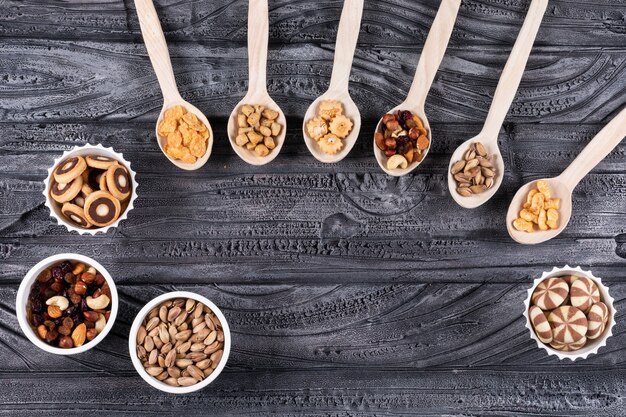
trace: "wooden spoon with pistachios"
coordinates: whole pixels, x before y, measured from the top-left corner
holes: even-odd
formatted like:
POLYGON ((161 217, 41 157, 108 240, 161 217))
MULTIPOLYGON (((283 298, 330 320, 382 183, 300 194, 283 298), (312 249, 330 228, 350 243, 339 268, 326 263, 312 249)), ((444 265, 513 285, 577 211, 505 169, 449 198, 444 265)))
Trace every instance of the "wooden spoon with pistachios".
POLYGON ((498 135, 503 122, 514 98, 524 72, 525 67, 549 0, 533 0, 529 8, 524 22, 499 80, 490 109, 482 130, 478 135, 466 141, 459 146, 452 155, 448 170, 448 186, 450 194, 459 205, 465 208, 475 208, 485 203, 495 194, 501 185, 504 171, 504 165, 498 144, 498 135), (473 159, 478 157, 480 161, 469 161, 466 157, 474 151, 469 148, 480 142, 482 152, 474 152, 473 159), (490 171, 495 171, 493 176, 488 176, 490 171), (466 182, 460 181, 461 177, 466 177, 466 182))
POLYGON ((579 182, 617 146, 626 136, 626 107, 610 121, 591 141, 568 167, 557 177, 545 179, 551 190, 552 196, 560 199, 558 227, 550 230, 529 232, 517 230, 513 225, 524 203, 531 188, 535 186, 538 181, 533 181, 521 187, 513 198, 509 207, 506 218, 507 229, 510 235, 516 242, 524 244, 535 244, 547 241, 559 235, 567 225, 571 217, 572 211, 572 193, 579 182))
POLYGON ((268 0, 250 0, 248 8, 248 48, 249 84, 247 93, 244 97, 235 107, 230 115, 227 129, 230 142, 233 149, 244 161, 252 165, 260 166, 268 163, 275 159, 284 144, 286 128, 286 121, 284 113, 267 92, 267 81, 266 77, 269 29, 268 0), (262 142, 263 147, 251 149, 246 148, 247 143, 252 143, 251 139, 242 146, 236 142, 239 134, 238 116, 246 104, 254 109, 261 109, 279 113, 273 120, 280 125, 280 130, 276 136, 270 136, 273 145, 267 146, 262 142), (267 149, 270 153, 264 154, 267 149))

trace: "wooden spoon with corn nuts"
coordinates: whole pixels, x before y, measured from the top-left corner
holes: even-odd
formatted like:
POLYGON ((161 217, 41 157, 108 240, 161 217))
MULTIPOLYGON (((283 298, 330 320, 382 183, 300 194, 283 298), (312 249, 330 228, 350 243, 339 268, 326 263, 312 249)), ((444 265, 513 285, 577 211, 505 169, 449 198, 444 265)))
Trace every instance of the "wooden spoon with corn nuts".
MULTIPOLYGON (((250 0, 248 8, 248 45, 249 83, 248 90, 245 96, 235 107, 231 113, 228 123, 228 133, 230 144, 239 157, 251 165, 264 165, 275 159, 284 144, 286 128, 286 120, 283 112, 267 92, 267 78, 266 80, 269 29, 268 0, 250 0), (245 105, 250 106, 261 113, 266 110, 279 113, 271 119, 280 125, 280 130, 272 139, 272 149, 264 145, 269 152, 256 152, 256 149, 249 149, 237 143, 237 138, 239 134, 238 117, 245 105)), ((250 142, 257 136, 250 132, 251 138, 247 138, 250 142)))
POLYGON ((518 213, 522 208, 528 193, 531 188, 536 186, 537 181, 533 181, 521 187, 513 198, 508 210, 506 218, 507 228, 510 235, 515 241, 524 244, 535 244, 547 241, 559 235, 567 225, 571 217, 572 209, 572 192, 580 181, 618 145, 626 135, 626 107, 610 121, 591 141, 561 175, 554 178, 545 179, 552 191, 553 197, 560 198, 559 219, 559 225, 555 230, 537 231, 530 233, 524 231, 516 230, 512 223, 518 218, 518 213))

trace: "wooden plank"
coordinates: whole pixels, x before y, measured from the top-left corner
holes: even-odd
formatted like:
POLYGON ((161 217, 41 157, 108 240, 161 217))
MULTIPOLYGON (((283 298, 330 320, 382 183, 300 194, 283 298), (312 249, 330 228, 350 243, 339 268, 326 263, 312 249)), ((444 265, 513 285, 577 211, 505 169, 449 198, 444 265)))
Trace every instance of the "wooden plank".
MULTIPOLYGON (((8 0, 0 3, 0 36, 7 38, 29 37, 34 38, 80 40, 141 41, 140 32, 133 2, 102 1, 96 2, 65 2, 61 4, 42 0, 25 2, 8 0)), ((597 0, 582 2, 563 0, 552 0, 545 16, 537 42, 542 45, 584 45, 623 46, 625 37, 623 26, 624 3, 620 0, 597 0)), ((224 43, 231 42, 246 43, 246 5, 240 1, 222 0, 207 2, 187 2, 159 0, 155 2, 168 40, 194 43, 199 42, 224 43)), ((418 2, 392 0, 383 2, 367 2, 364 9, 360 42, 366 44, 389 45, 414 45, 423 43, 439 4, 439 0, 426 0, 418 2)), ((341 0, 308 0, 295 2, 282 0, 270 4, 270 41, 279 44, 314 42, 334 44, 342 4, 341 0)), ((468 0, 463 2, 451 44, 456 45, 512 44, 519 30, 529 1, 468 0)))
MULTIPOLYGON (((0 354, 5 359, 0 367, 0 413, 39 415, 64 410, 77 412, 92 409, 111 413, 157 411, 165 401, 169 407, 186 408, 223 415, 274 412, 280 415, 329 415, 334 410, 374 416, 383 411, 416 415, 436 415, 449 408, 451 415, 463 413, 486 415, 535 415, 548 409, 560 415, 574 407, 577 414, 618 415, 624 412, 624 360, 620 349, 626 336, 619 331, 599 353, 587 360, 568 363, 546 355, 529 338, 521 317, 522 303, 528 283, 519 284, 349 285, 244 285, 120 285, 120 315, 112 332, 95 350, 76 356, 65 357, 39 353, 20 333, 13 312, 15 287, 0 287, 0 354), (225 373, 210 387, 198 393, 176 398, 152 389, 137 376, 128 357, 126 339, 133 316, 150 298, 172 289, 197 291, 213 300, 223 309, 233 332, 233 350, 225 373), (31 392, 27 400, 19 393, 31 392)), ((625 315, 619 312, 626 297, 625 283, 610 285, 617 304, 619 322, 625 315)))
MULTIPOLYGON (((162 104, 162 98, 143 45, 136 44, 75 41, 11 40, 1 43, 0 60, 7 82, 0 90, 3 107, 0 112, 4 122, 23 122, 154 121, 162 104), (47 56, 47 66, 41 67, 41 56, 47 56)), ((567 50, 550 47, 538 47, 533 50, 521 86, 509 112, 508 123, 603 123, 623 107, 626 84, 626 55, 623 48, 578 47, 567 50)), ((466 46, 448 52, 427 101, 426 111, 432 123, 483 123, 501 70, 509 53, 509 49, 493 46, 466 46)), ((170 44, 174 68, 182 95, 196 105, 212 119, 227 117, 247 87, 246 47, 212 46, 198 44, 170 44)), ((357 50, 351 81, 351 93, 365 120, 373 121, 404 99, 413 78, 419 47, 367 48, 357 50)), ((268 90, 289 117, 302 117, 311 101, 326 89, 331 69, 332 50, 311 44, 273 46, 269 53, 268 90)))
MULTIPOLYGON (((137 312, 151 299, 167 291, 180 290, 197 292, 212 300, 224 311, 233 335, 233 345, 229 365, 230 370, 293 371, 297 369, 372 369, 383 371, 390 368, 411 370, 488 368, 535 372, 545 371, 564 372, 582 371, 589 368, 626 370, 621 348, 626 340, 626 335, 618 330, 599 353, 583 361, 561 361, 538 348, 530 338, 522 316, 524 299, 532 282, 473 284, 469 283, 410 284, 246 285, 215 285, 206 280, 203 284, 191 285, 176 281, 160 285, 118 283, 120 309, 114 328, 104 341, 87 354, 75 356, 57 356, 38 351, 23 335, 14 316, 16 287, 0 286, 1 301, 0 306, 0 353, 4 359, 0 371, 10 375, 71 370, 82 375, 93 371, 124 376, 133 375, 134 369, 128 357, 128 332, 137 312)), ((611 295, 616 298, 617 323, 626 315, 622 310, 626 295, 626 283, 609 282, 611 295)))

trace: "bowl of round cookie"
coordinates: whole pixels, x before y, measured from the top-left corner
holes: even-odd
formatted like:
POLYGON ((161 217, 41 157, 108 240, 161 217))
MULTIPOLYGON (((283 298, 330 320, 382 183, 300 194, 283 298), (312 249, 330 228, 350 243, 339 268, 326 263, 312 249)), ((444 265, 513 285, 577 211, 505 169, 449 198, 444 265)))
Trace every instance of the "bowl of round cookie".
POLYGON ((75 231, 80 234, 106 233, 109 228, 117 227, 133 208, 137 193, 136 175, 121 153, 117 153, 111 148, 106 148, 99 144, 93 145, 88 144, 65 152, 55 162, 49 170, 45 183, 46 206, 50 209, 51 216, 55 218, 60 225, 64 225, 70 231, 75 231))
POLYGON ((569 359, 573 361, 579 358, 586 359, 589 355, 597 353, 600 348, 606 345, 607 340, 612 334, 612 329, 615 324, 615 316, 614 299, 610 296, 608 287, 590 271, 585 271, 578 267, 566 267, 556 268, 549 272, 544 272, 541 277, 535 280, 524 303, 524 317, 532 339, 536 341, 537 346, 547 351, 549 355, 554 355, 561 359, 569 359))

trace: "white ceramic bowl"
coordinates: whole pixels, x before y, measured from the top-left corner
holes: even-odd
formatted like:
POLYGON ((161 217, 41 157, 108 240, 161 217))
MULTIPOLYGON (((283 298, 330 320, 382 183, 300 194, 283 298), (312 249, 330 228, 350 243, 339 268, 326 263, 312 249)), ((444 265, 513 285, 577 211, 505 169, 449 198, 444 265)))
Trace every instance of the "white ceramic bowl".
POLYGON ((104 339, 111 329, 115 321, 118 309, 118 296, 115 284, 111 276, 102 265, 90 258, 82 255, 70 253, 64 253, 49 257, 41 261, 31 268, 22 281, 17 293, 16 302, 16 312, 19 324, 23 332, 32 343, 43 350, 50 353, 61 355, 71 355, 84 352, 94 347, 104 339), (99 334, 91 341, 87 341, 82 346, 66 349, 52 346, 41 340, 35 332, 28 321, 26 311, 30 289, 40 273, 48 267, 60 261, 64 260, 77 261, 93 267, 105 278, 109 285, 111 293, 111 311, 109 319, 103 331, 99 334))
POLYGON ((613 304, 614 300, 609 293, 608 287, 605 286, 600 278, 596 277, 589 271, 583 271, 580 267, 572 268, 567 265, 561 268, 555 267, 552 271, 543 273, 541 277, 535 280, 533 285, 528 291, 528 295, 524 303, 525 310, 523 314, 526 319, 526 326, 529 330, 531 338, 536 341, 538 347, 547 351, 549 355, 555 355, 560 359, 569 359, 574 362, 577 358, 586 359, 589 355, 598 353, 599 348, 605 346, 607 340, 612 334, 612 329, 615 324, 615 316, 616 312, 613 304), (561 276, 572 275, 589 278, 597 284, 601 298, 601 301, 605 303, 609 310, 609 319, 602 335, 596 339, 591 340, 582 348, 578 350, 568 352, 557 350, 539 340, 531 324, 528 312, 530 307, 531 299, 532 294, 539 283, 548 278, 561 276))
POLYGON ((228 324, 225 317, 219 308, 213 303, 206 298, 198 294, 185 291, 176 291, 163 294, 155 298, 145 305, 137 315, 134 321, 129 334, 129 351, 132 362, 139 375, 149 384, 153 387, 165 392, 176 394, 183 394, 193 392, 201 389, 205 387, 215 380, 220 374, 226 365, 229 355, 231 347, 231 336, 228 324), (222 326, 224 334, 224 348, 222 357, 219 364, 211 374, 200 382, 192 386, 180 387, 174 387, 160 381, 146 372, 140 360, 137 355, 137 333, 145 318, 153 308, 165 301, 177 298, 189 298, 201 303, 210 308, 215 314, 219 320, 222 326))
POLYGON ((75 231, 80 234, 89 234, 94 235, 98 233, 106 233, 107 229, 117 227, 121 221, 126 219, 128 214, 134 207, 134 201, 137 197, 137 185, 136 174, 131 168, 130 163, 124 159, 123 154, 115 152, 112 148, 105 148, 101 144, 95 145, 86 144, 80 147, 76 147, 63 153, 63 155, 55 160, 53 165, 48 171, 48 175, 44 182, 45 186, 43 192, 46 198, 45 205, 49 208, 51 217, 55 218, 59 224, 65 226, 68 231, 75 231), (116 160, 127 169, 132 180, 132 191, 125 210, 120 215, 116 221, 110 225, 102 227, 94 227, 87 229, 79 227, 74 224, 69 222, 61 212, 61 205, 55 201, 50 196, 50 188, 52 185, 52 173, 59 163, 72 156, 85 156, 92 155, 105 156, 116 160))

